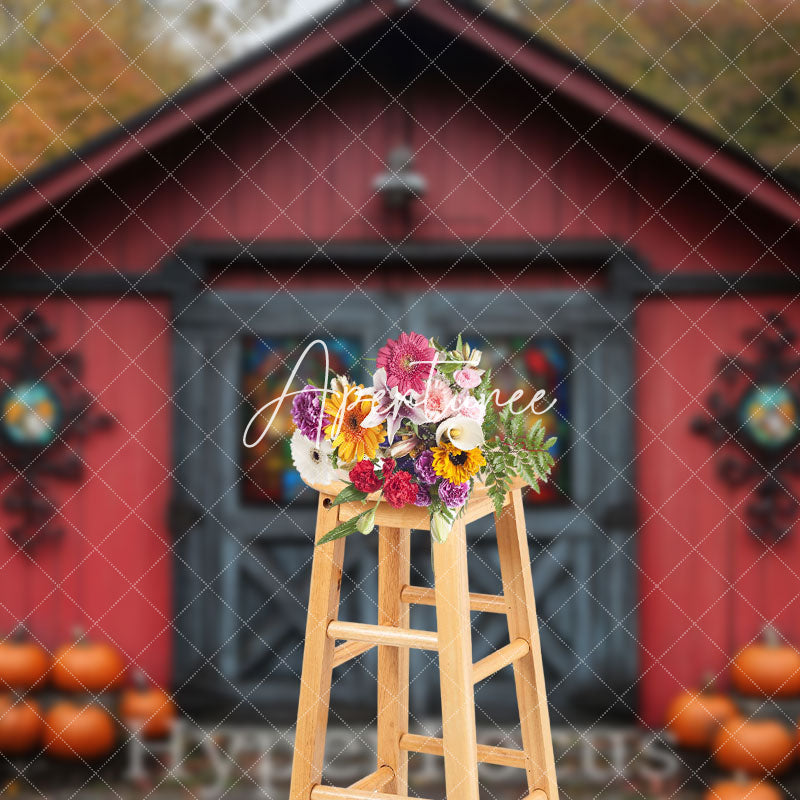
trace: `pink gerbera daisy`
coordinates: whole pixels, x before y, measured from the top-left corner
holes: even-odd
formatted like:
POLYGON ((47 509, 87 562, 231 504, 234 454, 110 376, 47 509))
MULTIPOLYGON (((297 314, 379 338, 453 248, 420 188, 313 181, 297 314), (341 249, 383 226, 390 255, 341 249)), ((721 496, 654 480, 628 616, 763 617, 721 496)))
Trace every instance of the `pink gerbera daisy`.
POLYGON ((391 388, 396 387, 400 394, 406 395, 410 391, 421 393, 432 371, 435 350, 429 343, 427 338, 413 332, 407 334, 403 331, 396 341, 389 339, 386 345, 379 350, 377 356, 377 368, 384 367, 387 375, 387 385, 391 388))

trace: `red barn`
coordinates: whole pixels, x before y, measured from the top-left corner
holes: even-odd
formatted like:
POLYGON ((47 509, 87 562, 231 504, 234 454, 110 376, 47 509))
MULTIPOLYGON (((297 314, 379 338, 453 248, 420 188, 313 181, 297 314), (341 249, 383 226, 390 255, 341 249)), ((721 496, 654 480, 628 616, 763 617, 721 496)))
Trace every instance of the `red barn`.
MULTIPOLYGON (((791 611, 800 589, 800 537, 790 531, 776 542, 753 531, 797 480, 782 477, 770 500, 755 489, 792 459, 794 430, 763 433, 790 445, 758 475, 716 450, 726 437, 692 429, 720 382, 732 386, 721 364, 732 353, 764 363, 780 356, 751 350, 800 324, 794 258, 800 245, 798 196, 766 168, 467 0, 405 2, 347 2, 325 19, 200 82, 145 114, 1 193, 5 502, 0 550, 0 632, 21 624, 50 649, 69 638, 74 624, 116 644, 129 662, 176 689, 188 714, 220 711, 271 718, 294 713, 310 560, 313 508, 287 464, 285 441, 275 437, 255 454, 239 445, 252 408, 282 384, 307 341, 328 339, 337 368, 358 371, 386 338, 411 328, 445 340, 460 333, 483 349, 508 386, 541 385, 560 401, 549 421, 561 438, 557 478, 540 501, 529 501, 533 567, 555 720, 614 713, 658 726, 667 698, 708 671, 723 675, 730 656, 769 622, 800 642, 800 617, 791 611), (425 183, 401 208, 389 208, 376 182, 394 153, 394 168, 425 183), (106 414, 111 425, 85 424, 106 414)), ((371 541, 358 537, 344 595, 350 614, 367 620, 375 609, 371 541)), ((480 592, 499 580, 490 544, 475 530, 473 587, 480 592)), ((366 662, 342 678, 334 691, 345 709, 360 711, 366 662)), ((757 389, 780 384, 791 417, 795 400, 792 371, 751 378, 757 389)), ((500 679, 477 697, 484 711, 514 706, 500 679)), ((438 692, 421 662, 413 699, 423 708, 438 692)), ((493 621, 480 619, 477 651, 502 634, 493 621)), ((429 566, 422 542, 416 567, 423 581, 429 566)))

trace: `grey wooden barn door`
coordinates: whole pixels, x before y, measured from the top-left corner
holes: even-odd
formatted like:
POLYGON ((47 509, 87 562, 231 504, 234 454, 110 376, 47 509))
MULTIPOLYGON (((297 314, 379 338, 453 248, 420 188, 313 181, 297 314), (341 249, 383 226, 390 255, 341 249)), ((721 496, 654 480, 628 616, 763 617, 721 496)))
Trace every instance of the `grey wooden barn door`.
MULTIPOLYGON (((532 567, 553 724, 576 719, 634 715, 637 660, 635 605, 634 489, 631 471, 633 424, 633 340, 629 330, 629 299, 613 294, 549 290, 527 291, 508 289, 498 292, 448 291, 416 303, 401 327, 418 326, 437 335, 441 341, 453 341, 457 332, 484 352, 483 362, 492 367, 505 398, 521 387, 524 406, 535 388, 544 388, 557 405, 544 418, 549 430, 559 436, 558 468, 553 483, 540 499, 529 493, 526 499, 526 515, 532 558, 532 567)), ((470 583, 474 592, 500 592, 499 564, 490 519, 468 529, 472 552, 470 583)), ((477 688, 476 701, 487 717, 514 717, 511 671, 505 670, 477 688)), ((476 660, 507 640, 505 620, 493 615, 477 615, 474 621, 476 660)))
MULTIPOLYGON (((279 485, 263 503, 248 495, 240 441, 247 410, 245 378, 253 349, 278 353, 271 367, 286 379, 305 344, 316 337, 335 342, 359 370, 371 371, 370 358, 385 339, 403 329, 429 333, 444 343, 462 331, 513 384, 549 379, 561 402, 551 420, 562 438, 562 473, 544 503, 527 505, 532 561, 554 721, 614 711, 633 712, 631 688, 635 683, 634 557, 631 536, 631 338, 623 323, 627 308, 613 297, 564 292, 490 293, 462 290, 439 293, 313 291, 275 294, 227 291, 202 297, 182 316, 176 335, 177 367, 175 535, 176 539, 176 678, 186 706, 201 715, 218 711, 274 721, 291 719, 296 709, 315 515, 312 492, 279 485)), ((353 620, 376 621, 376 537, 354 536, 348 541, 342 615, 353 620)), ((374 715, 374 654, 368 654, 337 673, 333 699, 341 720, 374 715)), ((470 526, 472 590, 499 592, 499 570, 495 542, 488 526, 470 526)), ((412 713, 422 718, 438 713, 438 679, 435 661, 429 653, 412 654, 412 713)), ((477 688, 478 711, 493 719, 514 718, 514 691, 503 672, 477 688)), ((491 615, 476 615, 475 658, 504 642, 504 620, 491 615)), ((412 538, 414 583, 429 581, 429 545, 424 533, 412 538)), ((432 609, 417 608, 411 622, 417 627, 434 626, 432 609)))
MULTIPOLYGON (((272 482, 267 493, 254 490, 241 436, 252 409, 247 381, 265 376, 281 388, 306 345, 317 337, 328 341, 335 362, 356 376, 364 370, 361 354, 372 354, 396 315, 391 299, 377 294, 314 290, 288 293, 220 292, 201 297, 181 318, 176 345, 178 355, 176 428, 177 492, 175 505, 176 551, 176 657, 178 686, 185 704, 200 714, 229 713, 254 719, 289 720, 296 711, 316 510, 316 494, 298 483, 295 472, 285 469, 288 446, 284 437, 265 452, 259 468, 272 482)), ((377 621, 374 541, 358 536, 349 544, 342 595, 343 617, 377 621)), ((364 686, 374 668, 371 658, 364 658, 339 671, 334 688, 334 701, 345 716, 370 713, 364 686)), ((303 367, 298 375, 310 375, 303 367)))

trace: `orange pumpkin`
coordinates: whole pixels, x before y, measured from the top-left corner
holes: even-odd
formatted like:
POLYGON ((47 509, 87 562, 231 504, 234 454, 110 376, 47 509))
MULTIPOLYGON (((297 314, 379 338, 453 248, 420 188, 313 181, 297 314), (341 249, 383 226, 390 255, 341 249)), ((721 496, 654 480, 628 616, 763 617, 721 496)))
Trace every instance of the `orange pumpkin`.
POLYGON ((734 686, 742 693, 748 695, 761 695, 782 697, 800 694, 800 652, 789 645, 781 642, 780 634, 773 628, 768 626, 764 629, 763 641, 744 648, 735 658, 731 667, 731 675, 734 686))
POLYGON ((41 742, 44 726, 40 708, 36 702, 32 700, 18 699, 10 694, 0 695, 0 752, 9 755, 16 755, 29 752, 41 742))
POLYGON ((52 670, 53 685, 61 689, 71 691, 86 691, 97 692, 114 688, 120 684, 124 671, 124 664, 120 653, 108 643, 88 640, 78 631, 75 643, 65 645, 57 650, 52 670))
POLYGON ((51 659, 43 648, 20 633, 12 635, 8 640, 0 642, 0 684, 8 688, 18 690, 25 690, 35 687, 40 688, 43 681, 50 667, 51 659))
POLYGON ((722 693, 710 691, 710 682, 706 689, 699 691, 688 690, 680 693, 669 704, 666 713, 666 724, 679 746, 691 748, 707 748, 720 726, 738 715, 737 708, 731 699, 722 693))
POLYGON ((165 736, 169 733, 175 714, 175 706, 169 694, 162 689, 154 686, 148 686, 143 674, 139 671, 134 678, 134 686, 125 690, 122 694, 120 704, 120 715, 128 726, 137 730, 142 736, 155 738, 165 736))
POLYGON ((113 720, 107 712, 97 705, 90 705, 83 707, 68 701, 56 703, 45 715, 45 724, 44 739, 48 753, 59 758, 92 760, 108 754, 114 746, 116 739, 116 731, 113 720))
POLYGON ((732 779, 718 781, 710 786, 704 796, 704 800, 783 800, 783 795, 775 786, 768 782, 758 779, 748 779, 743 774, 739 774, 732 779))
POLYGON ((746 720, 738 717, 728 721, 718 732, 712 742, 712 749, 716 762, 721 766, 735 770, 741 770, 752 775, 762 775, 768 773, 781 773, 791 766, 796 745, 795 739, 783 725, 775 720, 765 719, 746 720))

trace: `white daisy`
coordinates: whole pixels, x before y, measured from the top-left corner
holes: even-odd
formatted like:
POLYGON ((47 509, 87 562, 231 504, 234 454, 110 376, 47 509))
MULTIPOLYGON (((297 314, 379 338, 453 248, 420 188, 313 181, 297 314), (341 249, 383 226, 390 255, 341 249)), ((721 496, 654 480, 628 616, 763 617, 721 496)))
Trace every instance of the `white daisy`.
POLYGON ((336 478, 330 458, 332 451, 331 443, 326 440, 321 441, 319 448, 298 429, 291 436, 290 447, 293 463, 303 481, 308 484, 326 485, 333 482, 336 478))

